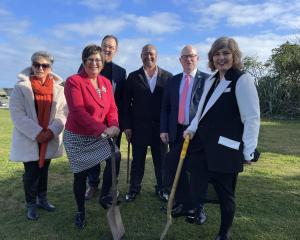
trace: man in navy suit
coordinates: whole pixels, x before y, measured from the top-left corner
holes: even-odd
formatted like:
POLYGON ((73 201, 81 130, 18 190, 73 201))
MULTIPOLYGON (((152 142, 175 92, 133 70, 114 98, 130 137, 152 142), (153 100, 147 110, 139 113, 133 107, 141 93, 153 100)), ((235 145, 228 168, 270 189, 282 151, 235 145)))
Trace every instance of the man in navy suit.
MULTIPOLYGON (((113 58, 118 50, 118 39, 113 35, 107 35, 102 39, 102 43, 101 45, 102 49, 105 59, 105 64, 100 74, 110 80, 112 84, 115 99, 118 110, 119 122, 119 127, 121 132, 116 140, 116 144, 120 147, 120 144, 122 132, 124 130, 123 125, 122 108, 123 110, 123 96, 126 77, 126 70, 118 65, 112 62, 113 58)), ((93 168, 88 174, 88 182, 89 186, 86 192, 85 197, 87 200, 93 197, 98 188, 100 181, 99 177, 100 171, 100 164, 98 168, 93 168)), ((78 71, 81 71, 82 66, 81 65, 78 71)), ((118 168, 121 166, 117 166, 118 168)))
MULTIPOLYGON (((165 159, 165 163, 163 168, 164 172, 164 182, 165 190, 169 193, 172 186, 178 163, 183 142, 183 133, 194 117, 197 111, 198 104, 202 94, 205 81, 209 76, 207 73, 202 72, 197 69, 197 65, 199 60, 199 56, 196 48, 190 45, 186 45, 182 50, 179 60, 183 68, 183 73, 178 74, 169 79, 167 83, 162 104, 161 115, 160 135, 162 142, 169 145, 170 150, 165 159), (183 95, 185 96, 184 105, 184 110, 180 109, 183 95), (188 84, 186 94, 183 93, 186 84, 188 84), (180 116, 180 111, 182 111, 183 119, 180 116)), ((189 208, 190 202, 189 185, 187 173, 184 165, 179 182, 175 198, 176 205, 175 203, 172 213, 174 217, 185 215, 189 217, 193 217, 195 216, 189 208)), ((199 204, 199 210, 198 219, 194 219, 200 224, 204 223, 206 217, 203 210, 203 204, 199 204)))
POLYGON ((141 68, 129 74, 128 78, 125 85, 124 112, 125 133, 128 141, 132 142, 133 154, 133 158, 131 166, 131 174, 129 191, 126 195, 126 201, 129 202, 134 200, 141 189, 141 183, 143 178, 145 166, 145 160, 148 146, 150 145, 156 178, 156 184, 155 188, 157 196, 162 197, 162 171, 161 167, 167 150, 167 145, 160 140, 160 117, 161 105, 164 89, 168 78, 173 75, 157 66, 157 51, 155 46, 148 44, 143 47, 141 54, 143 65, 141 68))

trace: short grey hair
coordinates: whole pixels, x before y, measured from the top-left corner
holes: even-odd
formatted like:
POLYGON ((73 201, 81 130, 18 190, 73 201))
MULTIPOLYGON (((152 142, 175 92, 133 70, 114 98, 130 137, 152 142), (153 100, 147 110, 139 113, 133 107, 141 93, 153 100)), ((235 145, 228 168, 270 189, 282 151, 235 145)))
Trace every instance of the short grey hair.
POLYGON ((31 61, 32 63, 37 61, 37 59, 41 58, 41 57, 45 59, 52 65, 54 61, 54 59, 53 55, 52 55, 49 53, 45 51, 38 51, 34 53, 31 57, 31 61))

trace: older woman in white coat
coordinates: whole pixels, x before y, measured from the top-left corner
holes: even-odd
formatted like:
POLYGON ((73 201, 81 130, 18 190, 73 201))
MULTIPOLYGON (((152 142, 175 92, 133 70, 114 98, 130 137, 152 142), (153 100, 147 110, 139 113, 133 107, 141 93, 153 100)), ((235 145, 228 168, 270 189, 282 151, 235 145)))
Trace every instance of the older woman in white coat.
POLYGON ((39 207, 47 211, 54 211, 55 207, 47 201, 47 194, 48 170, 51 158, 61 157, 63 152, 62 137, 62 133, 66 119, 67 110, 63 88, 60 84, 62 83, 62 79, 52 72, 53 56, 44 51, 34 52, 31 58, 32 66, 23 70, 18 76, 18 81, 15 86, 11 95, 9 107, 12 121, 14 125, 10 159, 17 162, 23 162, 24 166, 23 180, 27 210, 26 216, 30 220, 34 220, 38 219, 38 214, 36 208, 39 207))

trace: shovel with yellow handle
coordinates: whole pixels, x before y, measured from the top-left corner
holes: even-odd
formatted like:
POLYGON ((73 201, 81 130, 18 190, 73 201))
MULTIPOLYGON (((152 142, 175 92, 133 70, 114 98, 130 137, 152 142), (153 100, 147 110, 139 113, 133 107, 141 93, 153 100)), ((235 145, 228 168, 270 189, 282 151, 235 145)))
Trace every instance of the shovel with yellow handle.
POLYGON ((189 144, 190 140, 189 136, 187 136, 184 141, 180 156, 180 159, 177 168, 175 177, 173 183, 167 206, 167 222, 163 231, 160 237, 160 240, 162 240, 164 239, 166 235, 168 230, 172 223, 172 217, 171 213, 173 205, 175 195, 177 187, 181 172, 182 168, 189 144))

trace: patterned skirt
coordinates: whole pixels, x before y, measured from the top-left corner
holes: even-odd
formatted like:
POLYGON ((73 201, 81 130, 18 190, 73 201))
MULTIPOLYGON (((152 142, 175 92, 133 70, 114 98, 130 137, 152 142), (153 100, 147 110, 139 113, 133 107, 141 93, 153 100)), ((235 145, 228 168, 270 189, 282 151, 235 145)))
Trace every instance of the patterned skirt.
POLYGON ((92 136, 79 135, 66 130, 64 130, 64 134, 63 139, 64 145, 70 164, 71 169, 73 173, 77 173, 85 170, 95 166, 105 160, 111 157, 111 151, 109 143, 107 138, 99 138, 92 136))

